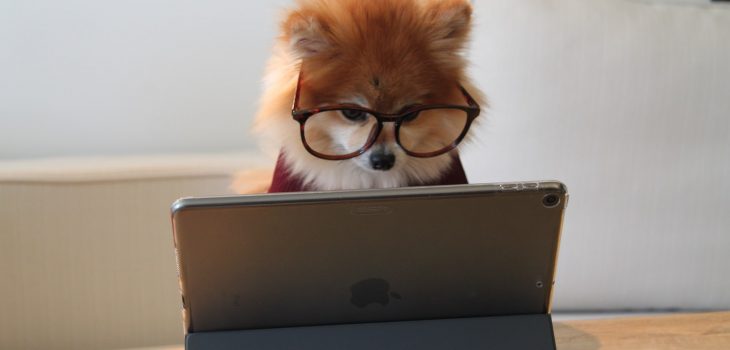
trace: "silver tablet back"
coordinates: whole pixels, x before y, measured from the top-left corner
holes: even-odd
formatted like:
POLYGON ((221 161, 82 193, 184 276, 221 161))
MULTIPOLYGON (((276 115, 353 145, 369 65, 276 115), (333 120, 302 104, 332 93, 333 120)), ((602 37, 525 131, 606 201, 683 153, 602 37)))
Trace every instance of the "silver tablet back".
POLYGON ((351 323, 434 319, 499 315, 536 314, 549 312, 563 212, 567 199, 565 187, 559 182, 447 186, 347 192, 305 193, 180 200, 173 205, 172 216, 187 332, 232 330, 351 323))

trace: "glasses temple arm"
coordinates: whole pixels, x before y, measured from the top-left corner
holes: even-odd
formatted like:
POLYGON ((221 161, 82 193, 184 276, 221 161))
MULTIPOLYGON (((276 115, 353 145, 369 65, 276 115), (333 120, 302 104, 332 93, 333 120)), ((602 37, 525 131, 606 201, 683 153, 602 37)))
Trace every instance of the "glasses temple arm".
POLYGON ((302 74, 301 69, 299 73, 298 72, 297 82, 295 90, 295 94, 294 99, 292 106, 292 112, 293 112, 297 111, 299 107, 300 93, 300 88, 302 80, 302 74))
POLYGON ((468 104, 473 107, 480 108, 479 104, 476 101, 461 84, 459 87, 468 104))

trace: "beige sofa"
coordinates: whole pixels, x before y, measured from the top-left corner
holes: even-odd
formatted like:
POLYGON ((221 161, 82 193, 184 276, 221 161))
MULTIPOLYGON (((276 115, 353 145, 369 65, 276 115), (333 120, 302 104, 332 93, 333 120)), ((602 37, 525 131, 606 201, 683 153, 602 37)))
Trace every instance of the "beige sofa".
POLYGON ((0 349, 111 349, 181 343, 183 334, 169 214, 169 207, 174 200, 185 196, 230 194, 231 177, 237 169, 255 168, 266 162, 246 154, 229 155, 199 155, 156 157, 131 157, 9 161, 0 164, 0 349))

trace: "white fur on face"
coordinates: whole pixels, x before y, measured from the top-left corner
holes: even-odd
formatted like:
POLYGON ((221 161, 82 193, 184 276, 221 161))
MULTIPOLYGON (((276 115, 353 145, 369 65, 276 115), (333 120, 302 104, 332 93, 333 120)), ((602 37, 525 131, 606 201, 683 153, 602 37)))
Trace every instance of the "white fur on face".
MULTIPOLYGON (((283 149, 286 161, 292 172, 302 178, 307 185, 315 190, 338 190, 401 187, 435 181, 441 177, 452 161, 451 155, 447 154, 431 158, 417 158, 409 156, 394 142, 382 142, 374 144, 371 149, 359 156, 351 159, 340 161, 333 161, 317 158, 306 151, 299 138, 292 135, 284 145, 283 149), (396 161, 394 167, 387 171, 373 170, 370 160, 370 156, 374 151, 384 147, 396 156, 396 161)), ((385 127, 382 132, 393 132, 392 128, 385 127)), ((359 148, 355 147, 353 152, 359 148)))
POLYGON ((358 157, 342 161, 330 161, 317 158, 308 153, 300 144, 284 148, 285 158, 294 173, 301 177, 308 186, 315 190, 337 190, 404 187, 410 185, 430 182, 439 179, 451 162, 451 156, 447 154, 432 158, 416 158, 405 155, 402 151, 396 152, 396 165, 388 171, 372 170, 369 159, 371 150, 358 157))
MULTIPOLYGON (((337 148, 345 150, 343 153, 347 154, 355 152, 362 148, 367 139, 364 135, 358 133, 360 127, 369 129, 367 125, 360 126, 344 121, 344 117, 338 112, 324 112, 327 113, 331 113, 330 118, 335 118, 343 120, 343 123, 339 124, 334 123, 328 126, 327 132, 335 143, 337 148)), ((365 108, 370 108, 369 104, 363 96, 356 95, 339 103, 356 105, 365 108)))
MULTIPOLYGON (((395 141, 395 127, 393 122, 387 122, 383 127, 375 143, 363 154, 348 160, 363 171, 373 176, 386 177, 393 177, 386 182, 400 183, 398 179, 415 177, 405 172, 410 163, 416 162, 395 141), (395 162, 392 168, 385 170, 374 169, 370 158, 372 154, 378 152, 395 155, 395 162)), ((376 126, 376 121, 374 117, 363 124, 346 120, 339 112, 323 112, 331 114, 320 116, 331 121, 319 127, 328 135, 327 139, 331 140, 331 144, 326 148, 341 151, 337 154, 350 154, 358 151, 366 144, 372 128, 376 126)), ((364 107, 365 103, 356 103, 364 107)), ((399 187, 397 185, 387 187, 399 187)))

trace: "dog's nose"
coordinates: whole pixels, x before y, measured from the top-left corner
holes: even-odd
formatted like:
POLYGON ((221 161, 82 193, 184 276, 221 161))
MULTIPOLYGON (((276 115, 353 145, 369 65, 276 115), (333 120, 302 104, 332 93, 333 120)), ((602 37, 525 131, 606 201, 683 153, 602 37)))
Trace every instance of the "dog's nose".
POLYGON ((394 166, 395 162, 395 154, 390 154, 383 152, 373 152, 370 156, 370 160, 372 168, 376 170, 380 170, 385 171, 390 170, 394 166))

